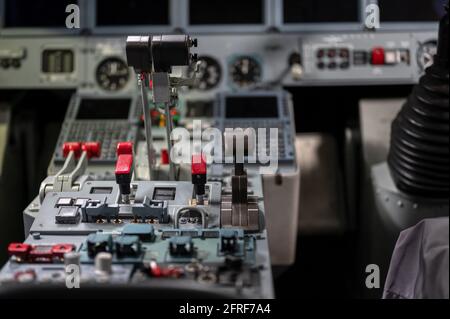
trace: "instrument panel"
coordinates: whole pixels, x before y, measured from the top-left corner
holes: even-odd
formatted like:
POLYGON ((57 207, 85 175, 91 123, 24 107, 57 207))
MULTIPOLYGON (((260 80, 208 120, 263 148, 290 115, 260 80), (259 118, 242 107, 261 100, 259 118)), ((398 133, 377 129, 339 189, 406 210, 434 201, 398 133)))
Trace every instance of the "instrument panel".
POLYGON ((134 94, 136 90, 134 72, 126 67, 123 34, 188 32, 201 41, 200 60, 197 86, 181 92, 181 100, 211 100, 219 91, 242 91, 283 86, 413 84, 432 60, 436 47, 437 20, 442 13, 444 0, 418 2, 421 10, 409 10, 409 2, 403 0, 370 2, 380 5, 382 25, 376 32, 365 31, 363 25, 366 0, 340 0, 325 4, 324 0, 253 0, 249 1, 191 0, 159 0, 150 2, 141 0, 122 1, 118 0, 76 1, 86 19, 81 20, 83 33, 92 35, 73 36, 81 30, 69 30, 61 26, 65 12, 38 14, 49 6, 56 10, 68 1, 32 1, 36 18, 25 24, 25 1, 0 0, 0 12, 5 12, 0 21, 0 88, 73 88, 90 94, 119 96, 134 94), (49 36, 43 44, 35 35, 49 36), (213 6, 217 10, 204 10, 205 6, 213 6), (404 21, 415 21, 406 27, 404 21))
MULTIPOLYGON (((236 36, 228 35, 197 35, 198 41, 204 44, 200 50, 199 86, 188 91, 183 90, 182 95, 211 97, 219 91, 228 90, 235 91, 255 89, 269 85, 296 86, 321 85, 368 85, 388 82, 392 84, 411 84, 416 82, 423 71, 431 62, 436 48, 436 34, 432 32, 380 32, 376 33, 358 32, 345 33, 261 34, 236 36), (300 54, 303 73, 300 78, 293 76, 290 63, 291 54, 300 54)), ((77 88, 82 91, 101 95, 108 94, 128 94, 136 91, 135 75, 132 69, 126 67, 125 49, 121 43, 122 37, 67 37, 52 37, 44 44, 38 39, 32 37, 10 38, 0 38, 0 88, 77 88)))

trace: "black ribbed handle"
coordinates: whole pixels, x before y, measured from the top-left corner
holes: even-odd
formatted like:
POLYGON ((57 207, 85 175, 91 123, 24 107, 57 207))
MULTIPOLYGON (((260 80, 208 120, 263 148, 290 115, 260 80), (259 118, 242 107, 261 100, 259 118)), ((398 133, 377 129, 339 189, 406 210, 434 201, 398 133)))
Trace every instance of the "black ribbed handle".
POLYGON ((391 146, 388 158, 388 162, 392 176, 398 188, 407 193, 426 197, 439 198, 448 198, 450 179, 449 169, 450 165, 449 154, 449 79, 448 56, 448 11, 440 23, 438 46, 438 53, 435 57, 433 65, 426 69, 425 74, 414 88, 412 93, 392 124, 391 141, 391 146))

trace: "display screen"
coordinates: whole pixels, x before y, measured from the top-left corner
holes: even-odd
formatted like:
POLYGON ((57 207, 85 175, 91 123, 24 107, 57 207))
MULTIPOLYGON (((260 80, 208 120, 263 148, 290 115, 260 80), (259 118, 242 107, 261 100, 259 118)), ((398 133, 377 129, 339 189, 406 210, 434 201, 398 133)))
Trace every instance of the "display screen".
POLYGON ((78 112, 76 118, 81 120, 92 119, 126 119, 128 118, 131 105, 131 99, 83 99, 80 104, 78 112))
POLYGON ((153 25, 170 25, 170 9, 169 0, 97 0, 97 26, 114 26, 153 25))
POLYGON ((283 15, 285 24, 306 23, 317 23, 328 22, 332 23, 339 22, 357 22, 359 19, 359 0, 283 0, 283 15))
POLYGON ((445 14, 445 10, 444 6, 447 2, 447 0, 418 0, 414 1, 402 0, 377 0, 380 8, 380 20, 387 22, 422 22, 437 21, 445 14))
POLYGON ((37 27, 66 28, 66 19, 69 13, 66 13, 66 7, 70 4, 77 4, 78 0, 5 0, 5 28, 16 28, 37 27))
POLYGON ((264 0, 189 0, 189 19, 190 25, 211 25, 256 24, 264 24, 264 0))
POLYGON ((190 118, 201 117, 212 117, 213 115, 213 105, 214 105, 213 101, 187 101, 186 104, 186 117, 190 118))
POLYGON ((226 97, 225 116, 227 118, 278 118, 278 98, 275 96, 248 97, 242 96, 237 97, 226 97))

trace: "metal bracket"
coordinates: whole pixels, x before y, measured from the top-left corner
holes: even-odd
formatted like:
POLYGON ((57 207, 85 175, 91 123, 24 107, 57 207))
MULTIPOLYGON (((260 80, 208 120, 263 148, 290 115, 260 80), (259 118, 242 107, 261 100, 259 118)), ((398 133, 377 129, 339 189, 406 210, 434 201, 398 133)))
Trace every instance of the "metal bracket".
POLYGON ((46 194, 50 192, 65 192, 78 191, 84 183, 88 178, 88 177, 84 175, 88 165, 87 153, 83 152, 77 164, 74 152, 70 152, 62 168, 52 177, 50 177, 50 180, 46 179, 41 185, 39 193, 40 204, 44 199, 46 194))

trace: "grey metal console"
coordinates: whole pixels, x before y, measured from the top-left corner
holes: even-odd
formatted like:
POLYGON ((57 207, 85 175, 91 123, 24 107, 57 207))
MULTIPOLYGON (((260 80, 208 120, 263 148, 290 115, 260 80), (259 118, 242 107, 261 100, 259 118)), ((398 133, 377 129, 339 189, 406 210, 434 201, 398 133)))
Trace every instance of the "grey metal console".
MULTIPOLYGON (((193 186, 190 182, 132 182, 133 198, 129 205, 119 204, 119 190, 114 182, 95 181, 86 183, 79 192, 60 192, 48 193, 34 221, 25 243, 33 247, 27 256, 13 256, 0 273, 0 282, 2 287, 23 282, 58 283, 63 285, 66 277, 64 263, 54 254, 47 252, 57 245, 73 246, 73 250, 80 253, 81 287, 94 283, 109 284, 155 284, 155 280, 195 285, 199 284, 212 293, 236 294, 244 298, 273 298, 273 292, 267 234, 262 221, 260 231, 248 233, 238 228, 223 228, 220 222, 220 208, 222 197, 221 184, 212 182, 206 185, 208 197, 204 206, 192 206, 193 186), (112 254, 112 265, 106 277, 99 274, 98 266, 93 265, 96 258, 103 250, 112 254), (185 209, 188 215, 179 212, 185 209), (199 210, 204 213, 195 215, 199 210)), ((260 201, 258 206, 260 218, 264 221, 264 206, 260 201)))

